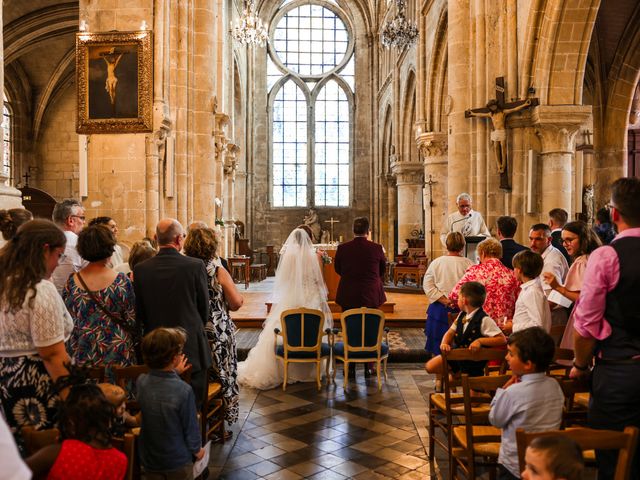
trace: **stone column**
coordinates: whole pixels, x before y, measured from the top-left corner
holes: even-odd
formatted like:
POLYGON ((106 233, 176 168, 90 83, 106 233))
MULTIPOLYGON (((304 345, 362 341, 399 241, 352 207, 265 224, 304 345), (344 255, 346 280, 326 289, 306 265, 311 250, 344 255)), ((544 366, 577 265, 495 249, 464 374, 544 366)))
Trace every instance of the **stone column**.
POLYGON ((425 242, 426 252, 430 261, 446 252, 439 239, 440 232, 444 219, 448 212, 447 191, 447 153, 448 149, 447 134, 442 132, 426 132, 418 136, 416 140, 424 161, 424 179, 426 192, 425 201, 431 204, 425 204, 425 242), (429 197, 429 188, 432 192, 429 197), (431 182, 431 187, 426 183, 431 182))
MULTIPOLYGON (((18 208, 22 206, 21 199, 21 192, 18 190, 8 185, 8 172, 4 172, 4 167, 0 166, 0 209, 18 208)), ((3 34, 0 30, 0 87, 4 87, 4 69, 3 34)), ((4 151, 3 150, 4 144, 0 141, 0 158, 3 158, 4 151)), ((2 12, 0 8, 0 26, 2 23, 2 12)), ((0 138, 2 138, 3 130, 0 126, 0 138)))
POLYGON ((470 67, 471 62, 469 37, 471 28, 469 19, 470 5, 469 0, 448 0, 448 94, 452 98, 451 109, 448 119, 448 168, 447 185, 448 205, 454 205, 456 196, 464 191, 470 192, 471 178, 474 174, 470 167, 470 130, 472 123, 464 117, 464 111, 471 106, 471 101, 469 89, 470 67))
POLYGON ((569 218, 572 218, 573 209, 572 204, 572 162, 575 149, 575 137, 580 128, 589 118, 591 114, 591 106, 562 105, 556 106, 543 105, 536 108, 533 112, 532 118, 535 130, 541 141, 541 152, 540 159, 542 164, 541 169, 540 193, 541 197, 541 214, 545 214, 554 207, 562 208, 569 212, 569 218))
POLYGON ((386 230, 387 234, 385 238, 387 249, 387 258, 390 262, 394 260, 395 250, 395 241, 396 237, 395 226, 395 216, 397 213, 397 192, 396 177, 391 173, 387 173, 384 177, 385 182, 387 203, 386 210, 387 214, 387 226, 386 230))
POLYGON ((222 171, 214 167, 215 151, 214 139, 211 134, 215 130, 217 102, 213 93, 215 88, 216 66, 213 53, 216 47, 216 32, 220 35, 225 31, 215 29, 216 9, 210 0, 194 0, 193 63, 193 102, 190 106, 193 110, 193 134, 195 147, 193 161, 193 206, 192 219, 201 220, 213 225, 214 197, 221 196, 222 188, 222 171))
POLYGON ((422 208, 422 193, 424 173, 424 168, 422 162, 406 162, 398 161, 391 164, 391 169, 397 180, 398 231, 397 235, 399 252, 402 252, 408 245, 405 239, 410 238, 411 231, 422 226, 423 215, 422 208))

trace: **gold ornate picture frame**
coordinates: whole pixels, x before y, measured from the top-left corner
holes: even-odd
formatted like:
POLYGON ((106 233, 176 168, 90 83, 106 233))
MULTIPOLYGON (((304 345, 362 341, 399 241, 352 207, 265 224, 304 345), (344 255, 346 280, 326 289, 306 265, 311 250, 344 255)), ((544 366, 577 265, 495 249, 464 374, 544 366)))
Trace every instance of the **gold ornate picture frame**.
POLYGON ((152 31, 135 31, 133 32, 118 32, 98 33, 80 32, 76 36, 77 115, 77 133, 82 134, 117 133, 136 133, 152 131, 153 57, 152 31))

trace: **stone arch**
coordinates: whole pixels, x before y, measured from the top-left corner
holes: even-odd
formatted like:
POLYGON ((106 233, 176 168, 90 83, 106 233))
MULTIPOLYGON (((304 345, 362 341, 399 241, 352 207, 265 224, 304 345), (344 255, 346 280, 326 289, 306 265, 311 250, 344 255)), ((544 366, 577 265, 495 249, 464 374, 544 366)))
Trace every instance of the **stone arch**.
POLYGON ((439 16, 436 30, 426 78, 428 79, 426 97, 426 131, 443 131, 446 126, 442 121, 442 111, 446 93, 446 87, 448 50, 447 33, 448 17, 446 8, 443 8, 439 16))
POLYGON ((522 63, 523 67, 520 82, 520 97, 525 98, 530 87, 534 87, 541 104, 554 105, 580 105, 582 101, 583 80, 587 56, 600 0, 592 0, 584 2, 559 0, 534 0, 531 4, 525 37, 526 50, 522 63))
POLYGON ((616 178, 627 175, 627 140, 629 117, 635 90, 640 80, 640 26, 640 5, 638 5, 629 20, 620 40, 607 80, 607 93, 600 128, 602 134, 594 136, 596 153, 595 177, 597 180, 596 202, 601 205, 607 201, 607 187, 616 178))

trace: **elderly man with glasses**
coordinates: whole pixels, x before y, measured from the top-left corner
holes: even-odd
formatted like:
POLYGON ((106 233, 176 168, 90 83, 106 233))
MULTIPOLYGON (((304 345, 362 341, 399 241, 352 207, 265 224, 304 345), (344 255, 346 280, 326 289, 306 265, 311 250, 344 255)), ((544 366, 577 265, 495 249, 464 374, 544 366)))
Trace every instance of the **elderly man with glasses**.
POLYGON ((52 274, 51 279, 59 292, 61 293, 70 275, 84 268, 89 263, 82 259, 76 248, 78 235, 85 225, 85 213, 84 209, 79 201, 74 199, 66 199, 56 204, 53 211, 52 219, 64 233, 66 240, 66 244, 64 254, 60 258, 58 266, 52 274))
MULTIPOLYGON (((490 237, 491 235, 481 214, 472 209, 472 201, 471 196, 467 193, 460 193, 456 199, 457 211, 447 216, 441 230, 440 240, 442 244, 446 249, 446 239, 448 234, 452 232, 461 232, 464 238, 478 236, 490 237)), ((477 264, 476 251, 476 245, 467 243, 466 257, 477 264)))

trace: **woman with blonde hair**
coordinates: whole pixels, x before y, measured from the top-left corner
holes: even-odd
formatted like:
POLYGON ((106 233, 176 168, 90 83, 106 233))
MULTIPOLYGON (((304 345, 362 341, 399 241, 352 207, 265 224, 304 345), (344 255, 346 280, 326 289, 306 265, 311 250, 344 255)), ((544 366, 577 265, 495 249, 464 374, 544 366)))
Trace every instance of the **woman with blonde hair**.
POLYGON ((205 263, 208 279, 209 301, 209 319, 205 326, 205 332, 211 346, 212 366, 216 377, 212 379, 221 383, 225 405, 225 419, 230 425, 238 421, 239 407, 239 390, 237 380, 237 354, 235 336, 236 328, 229 314, 229 310, 234 311, 238 310, 243 304, 243 297, 239 294, 229 273, 222 267, 217 259, 218 240, 215 231, 210 228, 197 228, 189 230, 184 246, 184 253, 191 257, 202 259, 205 263))
POLYGON ((430 303, 428 308, 425 329, 426 341, 425 350, 434 355, 439 355, 441 341, 444 335, 449 328, 448 314, 457 312, 457 305, 450 302, 448 296, 453 288, 473 262, 462 255, 465 245, 464 236, 459 232, 450 232, 446 238, 447 254, 437 258, 430 263, 423 280, 423 289, 430 303))
POLYGON ((483 284, 486 289, 486 298, 483 309, 496 323, 501 328, 507 319, 513 318, 516 300, 519 293, 519 282, 516 278, 514 272, 502 264, 502 245, 497 239, 489 238, 479 244, 477 250, 480 260, 480 264, 470 266, 453 289, 449 297, 451 302, 457 303, 460 288, 465 282, 475 281, 483 284))

